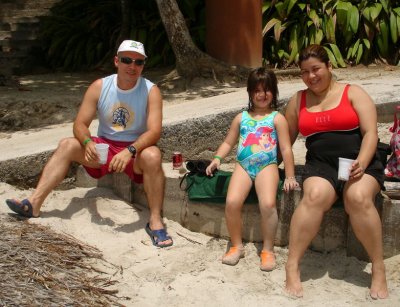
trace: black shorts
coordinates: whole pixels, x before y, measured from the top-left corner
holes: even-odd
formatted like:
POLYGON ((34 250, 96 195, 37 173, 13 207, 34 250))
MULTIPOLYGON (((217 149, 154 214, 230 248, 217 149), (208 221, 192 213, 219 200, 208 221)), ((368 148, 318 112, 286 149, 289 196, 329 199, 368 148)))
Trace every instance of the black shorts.
MULTIPOLYGON (((303 174, 303 182, 310 177, 320 177, 325 179, 329 181, 335 190, 339 198, 342 197, 345 181, 339 180, 338 177, 338 167, 330 164, 331 163, 316 160, 312 160, 306 162, 303 174)), ((376 156, 374 158, 365 170, 365 174, 371 175, 372 177, 376 179, 382 190, 385 190, 384 181, 384 175, 383 166, 380 160, 376 156)))

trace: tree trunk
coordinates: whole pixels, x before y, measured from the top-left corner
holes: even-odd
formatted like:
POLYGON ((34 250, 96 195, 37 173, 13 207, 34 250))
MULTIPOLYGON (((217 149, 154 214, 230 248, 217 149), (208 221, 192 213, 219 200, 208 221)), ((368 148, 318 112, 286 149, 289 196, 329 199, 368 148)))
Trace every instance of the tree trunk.
POLYGON ((179 75, 189 80, 189 81, 196 77, 213 77, 221 81, 223 80, 225 75, 233 75, 241 77, 241 78, 248 73, 249 69, 239 66, 231 66, 228 64, 215 59, 198 49, 191 38, 183 16, 177 4, 176 0, 156 0, 160 15, 176 58, 176 68, 179 75))
POLYGON ((124 40, 129 38, 131 26, 131 7, 130 0, 120 0, 121 12, 121 29, 117 42, 117 47, 124 40))

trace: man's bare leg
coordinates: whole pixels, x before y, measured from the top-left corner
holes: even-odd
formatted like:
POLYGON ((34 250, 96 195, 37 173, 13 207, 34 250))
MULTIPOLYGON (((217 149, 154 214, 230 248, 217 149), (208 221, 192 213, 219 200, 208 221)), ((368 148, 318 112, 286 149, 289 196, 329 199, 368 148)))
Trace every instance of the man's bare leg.
POLYGON ((33 216, 40 216, 40 209, 49 193, 64 179, 68 171, 72 161, 83 163, 84 161, 84 149, 76 138, 65 138, 60 141, 57 148, 45 166, 43 170, 37 186, 33 193, 28 198, 28 199, 32 205, 33 212, 33 216))
MULTIPOLYGON (((163 206, 165 185, 165 176, 162 167, 161 151, 156 146, 152 146, 145 149, 141 152, 134 164, 135 172, 143 174, 143 183, 150 212, 150 217, 149 224, 151 229, 154 230, 163 229, 164 227, 161 214, 163 206)), ((168 244, 172 243, 172 240, 166 240, 161 244, 168 244)))

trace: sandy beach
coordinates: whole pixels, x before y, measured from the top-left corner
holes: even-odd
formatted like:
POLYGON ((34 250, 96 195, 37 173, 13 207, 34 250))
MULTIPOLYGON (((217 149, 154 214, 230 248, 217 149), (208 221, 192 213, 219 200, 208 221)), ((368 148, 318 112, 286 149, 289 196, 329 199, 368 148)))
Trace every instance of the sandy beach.
MULTIPOLYGON (((283 290, 285 278, 284 264, 287 258, 288 248, 276 248, 278 267, 272 272, 262 272, 259 268, 259 243, 249 243, 245 245, 246 257, 233 267, 222 265, 220 260, 228 241, 189 231, 174 221, 164 219, 169 233, 174 238, 174 246, 163 249, 154 248, 144 229, 149 213, 146 208, 132 206, 114 195, 111 190, 104 188, 77 188, 66 191, 54 191, 47 199, 40 218, 30 220, 29 222, 48 226, 57 232, 68 234, 99 249, 103 253, 104 259, 114 265, 107 269, 117 284, 111 287, 118 290, 119 303, 128 306, 315 306, 396 306, 400 303, 400 255, 385 260, 390 296, 387 300, 372 301, 368 296, 371 268, 370 263, 360 261, 353 257, 346 257, 345 250, 339 250, 326 254, 308 251, 302 263, 302 279, 305 291, 304 298, 295 300, 286 296, 283 290)), ((25 197, 29 191, 22 191, 0 182, 0 202, 4 204, 5 198, 16 197, 25 197)), ((0 206, 0 214, 12 215, 6 206, 0 206)))
MULTIPOLYGON (((325 254, 307 251, 301 266, 304 295, 303 299, 293 299, 284 294, 285 272, 284 267, 288 252, 287 248, 275 248, 278 266, 273 272, 262 272, 259 268, 259 254, 261 246, 259 243, 245 243, 246 256, 234 267, 221 264, 221 257, 227 248, 228 240, 189 231, 173 220, 163 219, 174 242, 174 246, 163 249, 155 248, 144 229, 149 217, 148 209, 123 201, 107 188, 75 188, 67 190, 54 190, 46 200, 39 218, 28 220, 32 223, 48 226, 57 232, 68 234, 100 250, 105 260, 112 265, 106 268, 112 279, 118 282, 110 288, 118 290, 119 302, 126 306, 292 306, 339 306, 343 307, 358 306, 400 306, 400 255, 385 259, 389 292, 389 299, 373 301, 369 296, 369 289, 371 277, 371 264, 346 255, 346 251, 341 249, 325 254)), ((0 181, 0 215, 14 216, 5 204, 5 199, 10 198, 22 199, 30 195, 31 190, 21 190, 0 181)))

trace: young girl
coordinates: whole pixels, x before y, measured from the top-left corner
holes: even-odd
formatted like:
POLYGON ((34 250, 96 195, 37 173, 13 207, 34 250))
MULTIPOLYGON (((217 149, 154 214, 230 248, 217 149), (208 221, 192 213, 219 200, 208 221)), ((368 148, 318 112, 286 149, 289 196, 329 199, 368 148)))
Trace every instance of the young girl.
POLYGON ((226 157, 239 140, 237 154, 237 162, 229 186, 226 201, 225 215, 228 229, 231 239, 231 247, 222 259, 222 263, 230 265, 236 265, 240 258, 244 257, 244 249, 241 234, 242 225, 241 216, 241 209, 254 181, 262 219, 261 223, 263 238, 263 248, 260 256, 261 260, 260 269, 266 271, 274 270, 276 264, 274 252, 274 242, 278 221, 276 206, 276 199, 279 180, 277 161, 277 143, 284 162, 286 178, 284 182, 284 188, 286 192, 298 186, 294 176, 294 161, 289 134, 288 125, 283 115, 273 110, 277 108, 278 89, 276 76, 273 72, 261 67, 252 71, 248 77, 247 88, 249 99, 248 110, 237 115, 233 120, 229 131, 224 141, 219 147, 213 160, 206 170, 207 175, 211 175, 215 169, 219 168, 222 158, 226 157))

